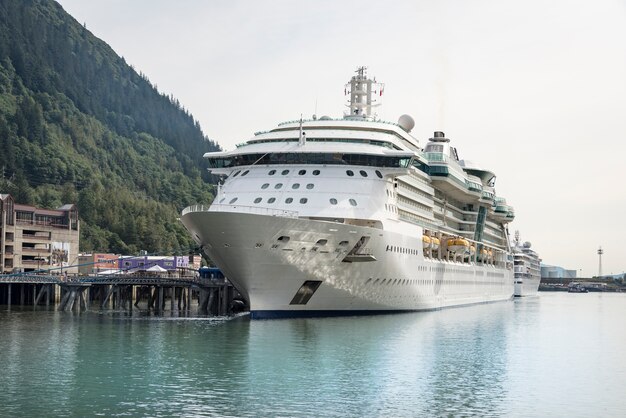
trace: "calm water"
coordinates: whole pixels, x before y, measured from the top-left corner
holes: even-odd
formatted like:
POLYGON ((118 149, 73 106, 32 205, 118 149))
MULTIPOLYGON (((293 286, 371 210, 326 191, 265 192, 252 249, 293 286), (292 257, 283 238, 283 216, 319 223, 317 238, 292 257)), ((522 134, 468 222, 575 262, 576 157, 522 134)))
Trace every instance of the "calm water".
POLYGON ((1 308, 0 320, 0 416, 87 416, 98 415, 161 416, 448 416, 626 416, 626 294, 577 294, 543 293, 538 298, 434 312, 348 318, 251 321, 244 317, 228 320, 142 317, 108 312, 93 312, 78 314, 1 308))

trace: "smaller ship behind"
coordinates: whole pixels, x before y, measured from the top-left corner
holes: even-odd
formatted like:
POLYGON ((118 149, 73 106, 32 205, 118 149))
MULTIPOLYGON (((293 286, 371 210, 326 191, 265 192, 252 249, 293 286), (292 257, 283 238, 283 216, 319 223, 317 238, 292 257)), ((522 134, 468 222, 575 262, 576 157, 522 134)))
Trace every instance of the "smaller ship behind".
POLYGON ((519 231, 515 231, 515 239, 513 247, 514 259, 514 297, 536 296, 538 292, 538 288, 541 280, 541 268, 540 266, 541 260, 536 252, 531 249, 531 243, 527 241, 522 244, 520 240, 519 231))

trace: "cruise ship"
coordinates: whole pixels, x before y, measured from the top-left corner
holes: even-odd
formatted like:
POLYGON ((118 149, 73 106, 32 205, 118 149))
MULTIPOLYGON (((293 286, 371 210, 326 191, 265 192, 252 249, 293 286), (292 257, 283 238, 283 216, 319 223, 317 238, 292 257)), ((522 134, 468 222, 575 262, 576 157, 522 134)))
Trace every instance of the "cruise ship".
POLYGON ((536 296, 538 292, 538 288, 540 284, 541 276, 541 260, 536 252, 531 249, 531 243, 527 241, 522 244, 520 240, 519 231, 516 231, 513 247, 514 263, 514 297, 536 296))
POLYGON ((359 67, 345 87, 347 112, 342 118, 316 117, 285 122, 268 131, 254 133, 253 137, 233 150, 205 154, 211 173, 222 177, 214 200, 211 205, 195 205, 182 210, 181 221, 205 253, 249 301, 251 318, 264 318, 341 315, 428 310, 513 299, 513 260, 506 226, 514 217, 514 210, 495 191, 495 173, 472 162, 460 159, 457 150, 443 132, 437 132, 423 144, 411 134, 415 122, 409 115, 401 115, 397 123, 381 121, 374 112, 384 91, 384 85, 367 76, 366 67, 359 67))

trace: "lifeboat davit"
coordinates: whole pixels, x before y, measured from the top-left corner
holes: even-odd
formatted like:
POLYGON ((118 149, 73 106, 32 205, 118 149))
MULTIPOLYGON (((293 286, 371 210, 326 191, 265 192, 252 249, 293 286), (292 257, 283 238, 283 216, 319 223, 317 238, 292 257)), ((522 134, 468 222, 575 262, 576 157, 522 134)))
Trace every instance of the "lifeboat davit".
POLYGON ((465 239, 461 238, 452 238, 447 241, 448 249, 450 251, 456 253, 463 253, 466 251, 468 251, 470 246, 469 243, 470 242, 465 239))

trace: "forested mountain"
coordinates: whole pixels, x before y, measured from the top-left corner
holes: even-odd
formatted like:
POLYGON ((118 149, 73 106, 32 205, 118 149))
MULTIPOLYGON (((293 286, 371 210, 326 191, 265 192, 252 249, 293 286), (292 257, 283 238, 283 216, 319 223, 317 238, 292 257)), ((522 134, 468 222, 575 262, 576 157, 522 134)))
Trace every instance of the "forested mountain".
POLYGON ((81 251, 110 251, 124 253, 185 251, 193 243, 177 218, 182 208, 192 203, 207 203, 212 200, 212 190, 202 157, 203 152, 219 149, 217 145, 206 138, 197 122, 175 99, 159 93, 147 78, 134 70, 105 43, 97 38, 52 0, 1 0, 0 5, 0 193, 11 193, 17 202, 55 209, 63 203, 78 203, 81 222, 81 251))

